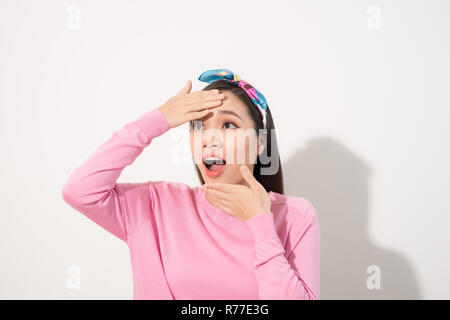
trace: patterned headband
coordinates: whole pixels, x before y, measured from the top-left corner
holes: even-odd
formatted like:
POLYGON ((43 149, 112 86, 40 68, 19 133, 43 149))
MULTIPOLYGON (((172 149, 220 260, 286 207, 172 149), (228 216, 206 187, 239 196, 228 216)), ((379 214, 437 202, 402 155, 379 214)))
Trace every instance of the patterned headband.
POLYGON ((225 69, 214 69, 212 70, 208 70, 204 72, 199 76, 198 80, 210 83, 219 80, 224 79, 234 83, 237 83, 240 88, 242 88, 251 99, 258 110, 262 119, 264 130, 266 127, 266 117, 267 103, 265 97, 257 90, 251 85, 245 81, 240 79, 239 75, 229 70, 225 69))

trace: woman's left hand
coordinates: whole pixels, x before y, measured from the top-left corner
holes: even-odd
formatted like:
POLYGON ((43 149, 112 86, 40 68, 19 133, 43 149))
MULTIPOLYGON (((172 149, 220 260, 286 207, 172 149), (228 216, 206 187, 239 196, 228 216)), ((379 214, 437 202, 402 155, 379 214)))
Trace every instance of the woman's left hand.
POLYGON ((208 194, 208 196, 211 200, 213 205, 232 215, 242 221, 245 222, 252 217, 259 214, 270 212, 271 208, 271 200, 269 195, 264 188, 255 178, 246 165, 241 165, 240 170, 242 175, 249 186, 238 184, 212 183, 206 183, 200 187, 208 194))

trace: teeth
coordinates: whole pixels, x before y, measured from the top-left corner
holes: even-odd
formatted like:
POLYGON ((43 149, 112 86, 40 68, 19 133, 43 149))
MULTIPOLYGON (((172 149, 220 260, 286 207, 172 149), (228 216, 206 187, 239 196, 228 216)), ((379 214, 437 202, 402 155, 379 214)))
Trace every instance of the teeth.
POLYGON ((225 160, 222 159, 217 157, 207 157, 204 159, 204 163, 209 166, 213 164, 214 163, 225 164, 225 160))

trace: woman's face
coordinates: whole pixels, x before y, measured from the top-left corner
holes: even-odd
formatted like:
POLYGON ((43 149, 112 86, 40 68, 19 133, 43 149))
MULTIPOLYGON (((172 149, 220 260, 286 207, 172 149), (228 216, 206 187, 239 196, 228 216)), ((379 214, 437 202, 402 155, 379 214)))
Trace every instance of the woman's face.
POLYGON ((263 147, 262 142, 258 140, 254 122, 248 113, 246 105, 232 92, 226 90, 222 92, 225 97, 222 101, 222 105, 211 109, 209 116, 194 121, 190 133, 190 138, 191 150, 195 162, 205 182, 215 182, 237 184, 246 184, 240 172, 240 165, 245 164, 253 173, 253 167, 256 162, 258 154, 262 152, 263 147))

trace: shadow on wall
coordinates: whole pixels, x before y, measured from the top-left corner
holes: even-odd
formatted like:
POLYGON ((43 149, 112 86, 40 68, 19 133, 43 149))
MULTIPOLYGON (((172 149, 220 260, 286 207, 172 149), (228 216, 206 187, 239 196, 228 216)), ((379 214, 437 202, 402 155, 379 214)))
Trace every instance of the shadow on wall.
POLYGON ((356 155, 331 138, 318 138, 310 141, 305 149, 299 150, 287 161, 283 161, 283 167, 285 186, 285 194, 305 198, 313 204, 318 214, 321 240, 321 282, 320 299, 422 299, 414 271, 405 256, 399 252, 375 246, 368 234, 368 226, 370 210, 370 199, 369 181, 372 169, 356 155), (372 273, 366 273, 369 265, 377 265, 380 269, 380 289, 368 289, 366 282, 372 273))

